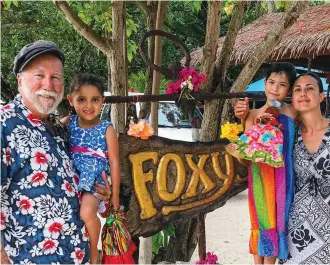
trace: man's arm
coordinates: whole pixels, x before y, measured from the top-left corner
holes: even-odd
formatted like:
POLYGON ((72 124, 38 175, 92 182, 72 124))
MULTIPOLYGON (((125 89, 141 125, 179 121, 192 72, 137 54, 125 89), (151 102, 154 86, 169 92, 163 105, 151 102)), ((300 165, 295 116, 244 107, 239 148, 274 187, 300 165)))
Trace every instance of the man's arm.
POLYGON ((0 241, 1 255, 0 260, 0 264, 11 264, 11 262, 9 260, 4 248, 4 243, 3 245, 2 241, 0 241))
MULTIPOLYGON (((1 176, 0 189, 4 194, 7 190, 11 179, 9 176, 10 169, 11 171, 10 165, 5 163, 5 159, 1 159, 0 164, 1 162, 1 176)), ((0 264, 11 264, 5 251, 4 244, 4 230, 0 231, 0 250, 1 248, 0 264)), ((0 156, 1 158, 6 157, 6 155, 5 151, 8 146, 6 139, 5 129, 1 133, 1 145, 0 156)), ((0 212, 2 214, 6 214, 4 205, 1 205, 0 212)))

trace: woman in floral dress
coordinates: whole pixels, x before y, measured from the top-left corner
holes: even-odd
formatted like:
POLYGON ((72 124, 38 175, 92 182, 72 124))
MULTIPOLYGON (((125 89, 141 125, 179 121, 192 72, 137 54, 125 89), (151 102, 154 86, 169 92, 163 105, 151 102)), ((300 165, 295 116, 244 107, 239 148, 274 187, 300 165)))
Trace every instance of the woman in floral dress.
POLYGON ((300 76, 296 79, 293 88, 292 102, 296 110, 300 112, 302 125, 298 127, 296 141, 293 154, 293 158, 295 174, 295 186, 294 197, 290 212, 288 226, 288 236, 289 256, 287 260, 280 260, 281 264, 330 264, 330 125, 329 120, 323 117, 320 110, 320 103, 324 100, 325 96, 320 78, 314 74, 308 73, 300 76))

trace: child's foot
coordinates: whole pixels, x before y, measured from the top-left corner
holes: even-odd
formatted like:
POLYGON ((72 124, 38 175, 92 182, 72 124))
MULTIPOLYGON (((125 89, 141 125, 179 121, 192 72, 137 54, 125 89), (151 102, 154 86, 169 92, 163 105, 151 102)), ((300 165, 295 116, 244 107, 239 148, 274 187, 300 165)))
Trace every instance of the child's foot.
POLYGON ((104 201, 100 203, 99 208, 99 212, 102 218, 108 218, 110 216, 111 210, 110 202, 108 201, 104 201))

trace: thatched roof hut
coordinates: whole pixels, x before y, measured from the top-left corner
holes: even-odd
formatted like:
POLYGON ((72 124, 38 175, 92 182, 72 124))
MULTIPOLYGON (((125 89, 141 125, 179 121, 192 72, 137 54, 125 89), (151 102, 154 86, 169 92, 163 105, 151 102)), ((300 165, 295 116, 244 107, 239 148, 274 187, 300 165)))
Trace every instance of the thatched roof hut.
MULTIPOLYGON (((281 60, 290 61, 296 65, 307 67, 308 63, 308 58, 312 58, 312 68, 314 68, 326 71, 330 71, 330 3, 306 8, 303 14, 300 15, 295 24, 290 27, 283 36, 281 41, 276 47, 267 61, 277 61, 281 60)), ((283 13, 274 13, 266 15, 242 28, 237 37, 231 59, 231 63, 236 65, 246 63, 250 55, 257 49, 259 44, 264 40, 267 35, 280 19, 283 13)), ((202 56, 202 47, 191 53, 192 60, 190 65, 195 66, 201 62, 202 56)), ((221 37, 218 42, 218 47, 217 56, 219 56, 225 37, 221 37)))

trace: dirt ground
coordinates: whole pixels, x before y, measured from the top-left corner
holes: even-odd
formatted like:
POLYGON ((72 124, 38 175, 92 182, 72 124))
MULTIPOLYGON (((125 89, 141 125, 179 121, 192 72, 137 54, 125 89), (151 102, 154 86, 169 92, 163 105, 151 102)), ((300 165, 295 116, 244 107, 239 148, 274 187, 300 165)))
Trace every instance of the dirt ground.
MULTIPOLYGON (((253 264, 253 260, 252 255, 249 254, 248 244, 250 231, 250 224, 248 206, 247 190, 232 198, 222 207, 206 215, 206 247, 208 252, 212 252, 218 256, 218 262, 221 264, 253 264)), ((199 260, 198 251, 196 248, 190 263, 194 263, 199 260)))
MULTIPOLYGON (((232 198, 222 207, 206 215, 206 244, 208 252, 212 252, 218 256, 218 263, 223 264, 253 264, 253 259, 248 250, 248 244, 250 229, 250 225, 247 196, 247 190, 232 198)), ((194 264, 199 260, 197 247, 189 263, 194 264)), ((99 241, 98 249, 101 249, 101 241, 99 241)), ((102 227, 105 222, 105 219, 102 220, 102 227)))

